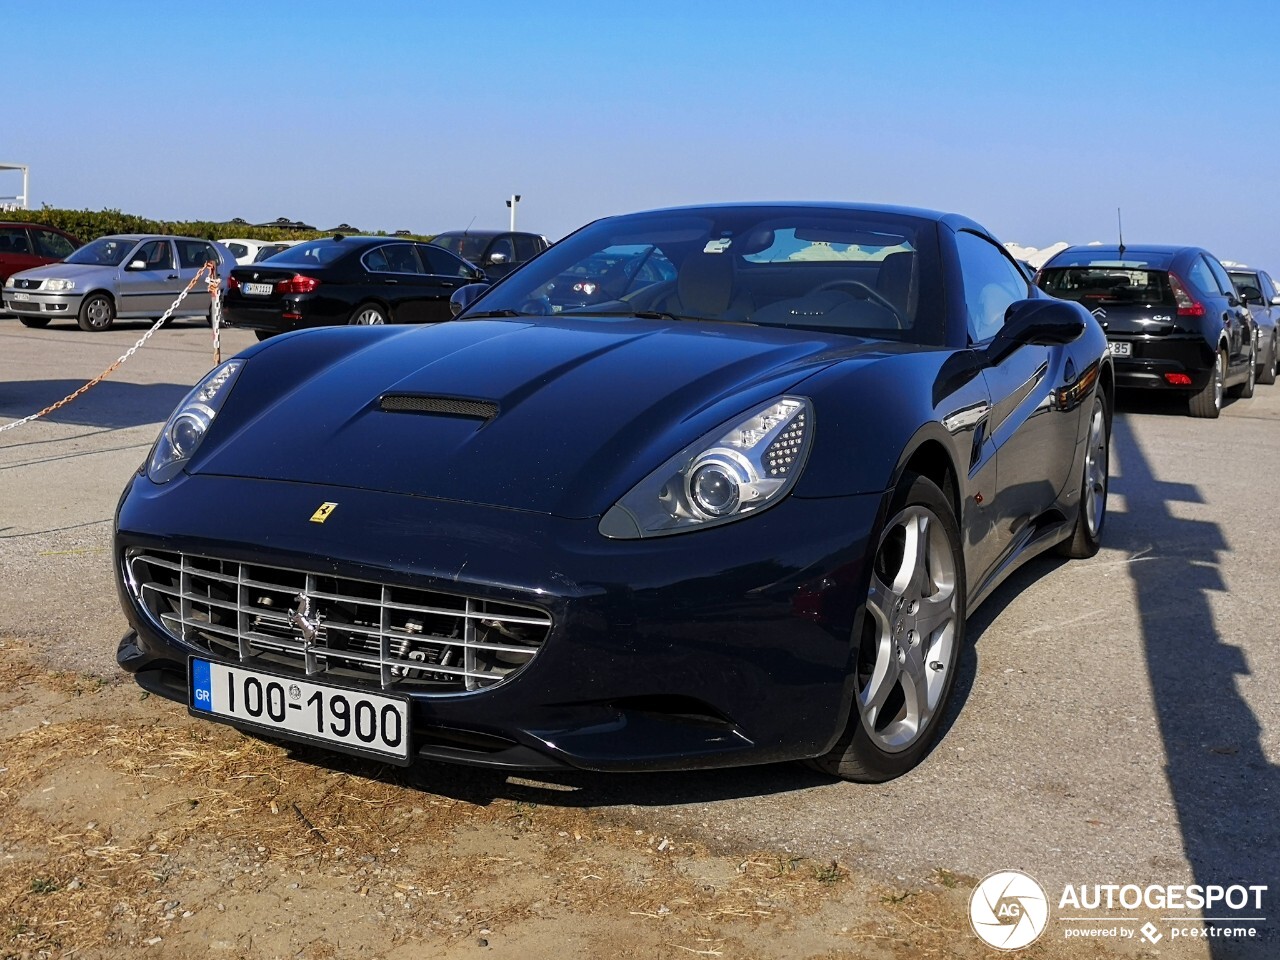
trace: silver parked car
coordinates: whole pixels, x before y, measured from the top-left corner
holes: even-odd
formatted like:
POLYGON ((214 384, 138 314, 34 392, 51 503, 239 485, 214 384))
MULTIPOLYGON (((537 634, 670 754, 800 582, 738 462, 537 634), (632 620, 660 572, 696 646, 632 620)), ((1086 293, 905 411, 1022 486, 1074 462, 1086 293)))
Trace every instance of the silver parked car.
MULTIPOLYGON (((223 283, 236 261, 227 248, 204 239, 137 234, 100 237, 78 249, 61 262, 16 273, 4 281, 3 306, 27 327, 43 327, 58 317, 74 317, 82 329, 89 331, 107 330, 117 317, 155 319, 164 313, 207 260, 216 260, 223 283)), ((186 298, 177 316, 208 315, 211 306, 208 288, 202 281, 186 298)))

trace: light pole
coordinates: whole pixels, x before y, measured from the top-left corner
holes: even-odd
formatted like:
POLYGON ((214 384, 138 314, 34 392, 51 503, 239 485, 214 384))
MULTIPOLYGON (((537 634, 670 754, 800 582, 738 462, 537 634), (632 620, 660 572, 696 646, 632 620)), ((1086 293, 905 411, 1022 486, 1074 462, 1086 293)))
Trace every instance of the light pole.
POLYGON ((510 231, 515 232, 516 216, 516 208, 522 197, 514 194, 505 202, 510 211, 510 231))

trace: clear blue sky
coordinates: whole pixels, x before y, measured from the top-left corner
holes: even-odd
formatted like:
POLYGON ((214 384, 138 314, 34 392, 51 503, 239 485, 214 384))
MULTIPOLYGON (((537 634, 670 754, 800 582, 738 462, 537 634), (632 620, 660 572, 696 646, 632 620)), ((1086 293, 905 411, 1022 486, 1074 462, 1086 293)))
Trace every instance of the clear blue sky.
MULTIPOLYGON (((171 3, 85 0, 0 0, 7 88, 0 161, 30 163, 32 205, 121 210, 164 219, 301 218, 324 229, 344 220, 366 230, 502 227, 509 193, 522 194, 518 225, 557 237, 602 214, 701 201, 823 199, 889 202, 962 211, 1006 239, 1037 246, 1114 237, 1116 206, 1124 207, 1125 240, 1202 243, 1221 257, 1280 269, 1280 3, 1248 2, 861 2, 646 0, 642 3, 383 0, 171 3)), ((17 193, 5 174, 0 194, 17 193)))

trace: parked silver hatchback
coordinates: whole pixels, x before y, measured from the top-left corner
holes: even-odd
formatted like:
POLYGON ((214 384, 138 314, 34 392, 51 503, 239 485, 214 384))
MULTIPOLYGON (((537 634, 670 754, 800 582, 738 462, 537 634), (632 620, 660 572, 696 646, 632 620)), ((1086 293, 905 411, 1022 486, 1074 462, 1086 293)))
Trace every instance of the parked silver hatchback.
MULTIPOLYGON (((208 260, 217 261, 223 282, 236 262, 228 250, 215 243, 198 238, 132 234, 101 237, 72 252, 64 261, 16 273, 4 281, 3 306, 27 327, 43 327, 59 317, 75 318, 82 330, 91 331, 105 330, 117 319, 158 319, 208 260)), ((207 286, 202 282, 189 294, 176 316, 208 315, 211 304, 207 286)))

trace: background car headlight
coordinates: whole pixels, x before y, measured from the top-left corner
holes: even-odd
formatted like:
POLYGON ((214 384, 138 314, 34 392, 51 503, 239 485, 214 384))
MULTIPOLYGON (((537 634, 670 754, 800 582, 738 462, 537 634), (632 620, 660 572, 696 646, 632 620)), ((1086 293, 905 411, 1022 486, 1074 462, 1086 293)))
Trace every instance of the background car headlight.
POLYGON ((16 282, 14 276, 11 276, 5 279, 4 286, 6 288, 12 288, 16 286, 16 282))
POLYGON ((54 292, 65 291, 69 291, 75 288, 75 281, 63 279, 48 279, 43 285, 45 290, 54 292))
POLYGON ((147 475, 155 483, 165 483, 178 473, 193 456, 225 401, 244 364, 243 360, 235 359, 222 364, 205 377, 177 407, 164 426, 151 452, 148 462, 147 475))
POLYGON ((598 527, 603 536, 626 539, 667 535, 723 523, 749 516, 781 500, 794 485, 804 465, 813 437, 813 408, 808 398, 784 396, 761 406, 690 445, 643 480, 606 512, 598 527))

